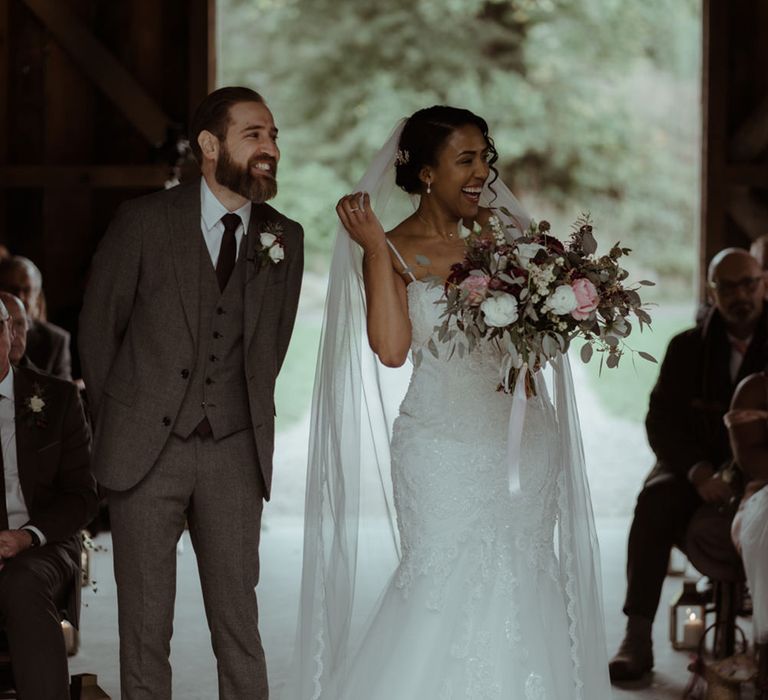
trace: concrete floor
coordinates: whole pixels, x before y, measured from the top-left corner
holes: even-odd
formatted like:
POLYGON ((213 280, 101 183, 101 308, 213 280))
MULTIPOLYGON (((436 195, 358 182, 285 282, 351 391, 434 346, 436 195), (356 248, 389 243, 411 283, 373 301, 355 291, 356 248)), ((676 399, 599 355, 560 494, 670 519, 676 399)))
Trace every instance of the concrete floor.
MULTIPOLYGON (((278 690, 286 672, 293 640, 299 584, 301 543, 300 520, 293 518, 271 518, 267 515, 266 526, 262 541, 262 578, 259 588, 262 633, 268 660, 272 689, 278 690)), ((183 551, 178 558, 178 585, 175 632, 172 644, 172 663, 174 671, 174 698, 181 700, 211 700, 217 697, 215 662, 210 647, 193 551, 185 534, 183 551)), ((90 672, 98 674, 100 686, 115 699, 119 697, 116 597, 113 577, 109 534, 95 539, 100 551, 94 552, 92 577, 96 582, 93 590, 84 589, 81 646, 79 653, 70 662, 71 673, 90 672)), ((681 578, 667 578, 658 623, 654 631, 656 666, 655 673, 644 682, 614 689, 613 698, 617 700, 679 700, 689 675, 686 669, 689 654, 672 650, 667 639, 667 618, 666 605, 681 585, 681 578)), ((599 518, 598 525, 602 556, 608 644, 610 653, 616 649, 623 631, 623 617, 620 611, 624 590, 625 541, 629 523, 628 518, 599 518)))

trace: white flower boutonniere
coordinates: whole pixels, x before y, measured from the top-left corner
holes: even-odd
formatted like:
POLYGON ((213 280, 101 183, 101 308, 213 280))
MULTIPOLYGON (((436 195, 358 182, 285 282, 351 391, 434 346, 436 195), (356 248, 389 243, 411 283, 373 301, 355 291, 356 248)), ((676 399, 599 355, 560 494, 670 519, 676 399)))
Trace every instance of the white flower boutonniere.
POLYGON ((277 222, 266 222, 259 234, 259 240, 261 247, 257 254, 260 266, 269 263, 276 264, 282 261, 285 257, 284 238, 284 232, 281 224, 277 222))
POLYGON ((34 393, 26 398, 23 403, 24 409, 20 417, 24 417, 29 425, 33 425, 39 428, 44 428, 47 424, 47 419, 45 412, 47 405, 45 398, 45 392, 39 384, 35 383, 33 386, 34 393))

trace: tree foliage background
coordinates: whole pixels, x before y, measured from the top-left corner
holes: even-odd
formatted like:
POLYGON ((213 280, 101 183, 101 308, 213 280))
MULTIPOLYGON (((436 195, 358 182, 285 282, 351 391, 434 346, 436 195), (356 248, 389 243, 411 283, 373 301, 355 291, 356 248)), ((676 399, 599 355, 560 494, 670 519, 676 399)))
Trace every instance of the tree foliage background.
POLYGON ((436 102, 464 106, 486 117, 499 152, 502 175, 535 218, 549 218, 563 235, 580 211, 591 211, 599 240, 606 248, 618 240, 634 249, 635 264, 654 276, 671 295, 690 290, 695 265, 699 202, 700 74, 700 0, 690 0, 302 0, 218 0, 219 84, 246 84, 262 92, 276 115, 283 153, 277 206, 305 225, 310 266, 323 269, 335 229, 334 203, 351 188, 399 118, 436 102))

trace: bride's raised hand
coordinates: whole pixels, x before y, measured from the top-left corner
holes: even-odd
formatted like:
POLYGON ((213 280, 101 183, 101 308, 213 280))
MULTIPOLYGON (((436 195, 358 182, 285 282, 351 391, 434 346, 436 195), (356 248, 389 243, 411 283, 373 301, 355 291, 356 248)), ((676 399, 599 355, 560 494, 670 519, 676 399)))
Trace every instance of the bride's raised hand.
POLYGON ((372 210, 368 193, 358 192, 342 197, 336 205, 336 211, 343 226, 353 240, 362 247, 365 253, 374 253, 381 250, 386 244, 385 232, 380 222, 372 210))

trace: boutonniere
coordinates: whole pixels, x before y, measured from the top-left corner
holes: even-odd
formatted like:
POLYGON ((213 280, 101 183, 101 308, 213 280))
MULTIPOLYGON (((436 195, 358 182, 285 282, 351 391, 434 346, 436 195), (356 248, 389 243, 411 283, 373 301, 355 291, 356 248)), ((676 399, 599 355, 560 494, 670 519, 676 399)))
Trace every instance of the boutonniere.
POLYGON ((45 428, 47 424, 46 410, 48 405, 46 399, 45 390, 36 382, 33 386, 33 393, 24 399, 22 414, 20 417, 24 418, 29 426, 34 426, 40 428, 45 428))
POLYGON ((258 262, 260 267, 269 264, 277 264, 283 260, 285 256, 284 241, 284 233, 282 225, 277 222, 266 222, 259 232, 259 243, 260 247, 253 262, 258 262))

